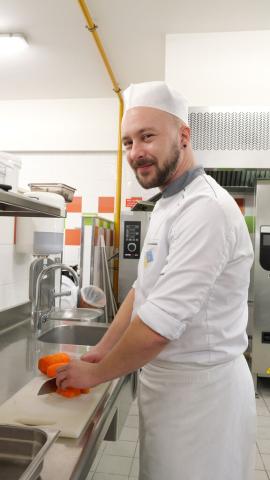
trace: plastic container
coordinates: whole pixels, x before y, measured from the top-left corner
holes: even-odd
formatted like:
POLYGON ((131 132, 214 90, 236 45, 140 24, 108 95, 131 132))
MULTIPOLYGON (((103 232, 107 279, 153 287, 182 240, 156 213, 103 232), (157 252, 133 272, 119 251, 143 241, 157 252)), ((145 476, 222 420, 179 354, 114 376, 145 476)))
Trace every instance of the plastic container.
MULTIPOLYGON (((65 218, 60 218, 18 217, 16 225, 16 251, 20 253, 25 253, 35 255, 43 255, 58 254, 63 252, 65 218)), ((61 208, 65 208, 65 203, 64 199, 61 195, 45 192, 28 192, 23 195, 38 200, 49 205, 61 208)))
POLYGON ((18 186, 19 173, 21 168, 21 160, 14 156, 10 154, 4 152, 0 152, 0 184, 12 185, 12 191, 17 192, 18 186))
POLYGON ((31 183, 27 185, 30 187, 30 188, 32 192, 46 192, 55 193, 60 195, 64 198, 66 203, 70 203, 73 199, 74 193, 77 190, 67 185, 60 183, 31 183))

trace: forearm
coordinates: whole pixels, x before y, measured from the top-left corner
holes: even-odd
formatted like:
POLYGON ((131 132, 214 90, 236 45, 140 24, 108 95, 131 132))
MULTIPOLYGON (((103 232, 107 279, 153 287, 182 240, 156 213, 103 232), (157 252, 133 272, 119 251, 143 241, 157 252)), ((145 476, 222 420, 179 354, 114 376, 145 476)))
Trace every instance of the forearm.
POLYGON ((113 321, 108 330, 101 340, 98 345, 101 349, 106 351, 110 351, 116 343, 117 343, 128 327, 130 323, 133 307, 135 293, 133 287, 129 292, 121 306, 118 311, 113 321))
POLYGON ((126 331, 118 342, 108 354, 97 366, 96 372, 98 383, 102 383, 111 379, 119 377, 138 369, 150 361, 158 355, 168 343, 169 341, 151 329, 141 321, 137 315, 128 327, 126 331))
POLYGON ((70 386, 81 388, 92 387, 105 382, 125 375, 141 367, 157 356, 162 349, 167 345, 169 341, 151 329, 136 316, 113 348, 99 363, 89 363, 85 361, 75 360, 59 368, 57 372, 57 387, 66 388, 70 386))

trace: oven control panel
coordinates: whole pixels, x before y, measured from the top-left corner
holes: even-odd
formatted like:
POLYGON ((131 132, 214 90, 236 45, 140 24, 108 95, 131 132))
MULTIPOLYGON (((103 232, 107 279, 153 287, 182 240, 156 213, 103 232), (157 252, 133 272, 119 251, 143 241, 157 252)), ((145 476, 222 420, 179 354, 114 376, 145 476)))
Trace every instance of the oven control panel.
POLYGON ((141 221, 124 221, 124 235, 123 256, 124 258, 133 259, 139 259, 140 255, 141 230, 141 221))

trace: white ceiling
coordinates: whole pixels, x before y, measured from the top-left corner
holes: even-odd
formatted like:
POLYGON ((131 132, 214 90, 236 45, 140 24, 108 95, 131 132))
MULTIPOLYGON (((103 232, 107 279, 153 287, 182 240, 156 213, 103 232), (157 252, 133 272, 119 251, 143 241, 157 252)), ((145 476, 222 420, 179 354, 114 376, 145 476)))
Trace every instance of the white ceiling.
MULTIPOLYGON (((21 56, 5 59, 0 57, 0 100, 19 99, 106 97, 113 96, 111 84, 91 36, 85 27, 85 21, 77 0, 0 0, 0 32, 21 32, 27 36, 30 46, 21 56)), ((123 89, 131 82, 164 79, 165 33, 184 33, 253 30, 270 30, 270 0, 102 0, 88 0, 88 6, 94 20, 118 82, 123 89)))

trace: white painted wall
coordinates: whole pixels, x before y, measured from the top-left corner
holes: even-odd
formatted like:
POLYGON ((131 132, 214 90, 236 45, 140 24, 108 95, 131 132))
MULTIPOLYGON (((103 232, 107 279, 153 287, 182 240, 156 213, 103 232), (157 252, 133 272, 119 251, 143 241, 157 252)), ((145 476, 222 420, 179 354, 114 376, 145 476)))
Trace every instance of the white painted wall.
POLYGON ((0 151, 101 151, 117 150, 118 114, 118 98, 99 98, 97 99, 73 99, 4 101, 0 101, 0 151))
POLYGON ((270 42, 270 30, 263 31, 252 31, 184 34, 166 35, 166 52, 165 77, 168 82, 186 96, 191 106, 237 105, 270 106, 270 64, 269 60, 270 42))

